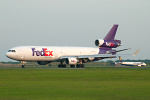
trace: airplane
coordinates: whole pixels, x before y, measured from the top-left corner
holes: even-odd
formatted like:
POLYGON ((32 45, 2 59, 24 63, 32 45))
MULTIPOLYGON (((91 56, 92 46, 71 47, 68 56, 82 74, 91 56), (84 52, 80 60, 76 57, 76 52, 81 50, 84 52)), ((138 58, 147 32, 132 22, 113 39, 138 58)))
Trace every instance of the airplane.
POLYGON ((119 64, 127 66, 146 66, 146 63, 142 62, 123 62, 121 57, 119 55, 119 63, 114 62, 116 63, 114 64, 119 64))
POLYGON ((128 50, 129 49, 115 50, 111 48, 116 48, 120 46, 121 46, 121 40, 118 40, 114 39, 115 37, 118 26, 119 25, 113 25, 113 26, 104 39, 99 39, 95 40, 95 45, 99 47, 100 48, 86 47, 72 47, 54 46, 22 46, 11 48, 6 54, 7 57, 14 60, 21 61, 22 65, 22 68, 25 68, 25 66, 24 62, 32 61, 36 61, 38 65, 46 65, 52 62, 59 62, 61 63, 57 66, 60 68, 65 68, 68 64, 72 68, 76 67, 75 66, 78 68, 83 68, 85 67, 84 63, 94 61, 96 61, 108 58, 116 58, 116 53, 119 52, 126 50, 128 50))

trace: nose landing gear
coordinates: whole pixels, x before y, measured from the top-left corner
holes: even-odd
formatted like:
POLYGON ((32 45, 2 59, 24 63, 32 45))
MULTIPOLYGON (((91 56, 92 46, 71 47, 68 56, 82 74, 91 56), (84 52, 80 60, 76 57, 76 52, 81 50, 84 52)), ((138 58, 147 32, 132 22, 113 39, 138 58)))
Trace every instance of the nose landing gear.
POLYGON ((22 66, 20 67, 25 68, 25 64, 24 63, 26 62, 22 61, 21 62, 22 66))
POLYGON ((25 65, 23 63, 22 68, 25 68, 25 65))

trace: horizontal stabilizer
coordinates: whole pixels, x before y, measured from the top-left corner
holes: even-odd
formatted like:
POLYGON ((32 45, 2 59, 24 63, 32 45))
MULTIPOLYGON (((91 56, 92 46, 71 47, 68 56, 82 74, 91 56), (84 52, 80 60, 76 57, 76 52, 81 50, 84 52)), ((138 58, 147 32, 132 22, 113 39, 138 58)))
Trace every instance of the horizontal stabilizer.
POLYGON ((106 54, 111 54, 123 51, 131 49, 132 48, 126 48, 128 49, 124 49, 116 51, 109 52, 106 54))

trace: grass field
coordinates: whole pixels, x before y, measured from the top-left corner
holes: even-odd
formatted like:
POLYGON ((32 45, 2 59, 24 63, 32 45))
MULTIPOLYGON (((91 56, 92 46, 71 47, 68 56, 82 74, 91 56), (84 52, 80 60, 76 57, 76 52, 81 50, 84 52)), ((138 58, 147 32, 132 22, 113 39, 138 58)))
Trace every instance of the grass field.
POLYGON ((55 100, 149 100, 150 98, 150 68, 143 68, 145 69, 139 68, 88 68, 84 69, 0 69, 0 100, 55 100))

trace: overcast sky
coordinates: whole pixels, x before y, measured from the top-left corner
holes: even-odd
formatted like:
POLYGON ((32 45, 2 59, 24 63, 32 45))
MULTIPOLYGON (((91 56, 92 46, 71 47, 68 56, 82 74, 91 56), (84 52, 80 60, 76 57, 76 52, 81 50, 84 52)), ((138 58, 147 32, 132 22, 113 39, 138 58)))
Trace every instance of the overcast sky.
POLYGON ((121 52, 121 54, 132 53, 137 49, 141 49, 138 55, 134 57, 126 57, 132 59, 150 59, 150 39, 149 41, 150 35, 150 0, 0 0, 0 57, 0 61, 12 61, 5 56, 5 55, 8 50, 9 49, 16 46, 36 45, 57 46, 77 46, 92 47, 96 47, 94 43, 96 39, 103 39, 108 32, 114 24, 119 24, 118 31, 117 29, 116 39, 122 39, 122 46, 116 49, 118 50, 126 48, 133 48, 130 50, 125 52, 121 52))

